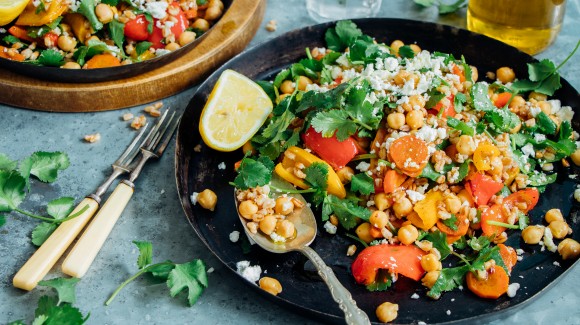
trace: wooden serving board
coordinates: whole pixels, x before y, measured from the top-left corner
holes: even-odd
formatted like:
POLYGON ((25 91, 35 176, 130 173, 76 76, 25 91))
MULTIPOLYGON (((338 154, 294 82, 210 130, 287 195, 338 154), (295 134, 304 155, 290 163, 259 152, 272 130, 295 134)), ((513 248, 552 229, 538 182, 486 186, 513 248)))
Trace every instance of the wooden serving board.
POLYGON ((151 102, 174 94, 183 90, 199 81, 224 62, 243 50, 257 32, 265 12, 266 0, 234 0, 224 15, 196 47, 176 60, 149 72, 131 78, 97 83, 63 83, 40 80, 17 74, 11 71, 0 69, 0 103, 37 110, 57 112, 90 112, 119 109, 151 102))

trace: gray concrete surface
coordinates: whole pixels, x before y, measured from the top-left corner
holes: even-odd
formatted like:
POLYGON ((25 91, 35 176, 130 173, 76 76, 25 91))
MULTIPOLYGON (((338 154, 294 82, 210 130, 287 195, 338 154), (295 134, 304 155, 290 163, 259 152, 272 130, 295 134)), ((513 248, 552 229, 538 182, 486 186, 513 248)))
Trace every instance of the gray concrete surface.
MULTIPOLYGON (((137 182, 137 191, 90 270, 77 286, 77 304, 84 313, 91 313, 89 324, 314 324, 313 321, 273 304, 254 292, 221 265, 204 246, 187 223, 177 198, 174 177, 173 142, 160 161, 150 163, 137 182), (155 262, 170 259, 180 263, 199 257, 216 270, 209 275, 210 286, 196 305, 190 308, 186 307, 184 299, 171 299, 164 284, 152 284, 146 279, 139 279, 127 287, 108 308, 103 303, 118 284, 136 271, 137 250, 132 243, 133 239, 153 241, 155 262)), ((64 114, 39 112, 0 105, 0 151, 15 159, 21 159, 38 150, 68 152, 72 165, 61 174, 56 184, 51 186, 34 181, 31 193, 23 207, 36 212, 50 200, 62 196, 80 198, 93 191, 110 171, 109 165, 119 154, 135 133, 119 117, 126 112, 141 114, 144 106, 102 113, 64 114), (103 137, 100 142, 93 144, 83 143, 82 136, 99 131, 103 137)), ((35 250, 29 238, 36 221, 10 213, 5 226, 0 229, 0 324, 17 319, 32 320, 38 300, 49 288, 38 288, 28 294, 11 286, 12 276, 35 250)), ((580 324, 580 269, 578 265, 554 287, 513 315, 492 324, 580 324)), ((290 30, 315 23, 306 14, 304 0, 270 0, 262 26, 251 45, 260 43, 290 30), (278 30, 270 34, 263 28, 272 18, 278 22, 278 30)), ((580 28, 580 0, 568 1, 566 19, 561 34, 553 46, 537 57, 561 62, 578 39, 580 28)), ((417 19, 465 26, 465 12, 438 18, 435 9, 419 10, 410 0, 400 1, 383 0, 380 16, 417 19)), ((572 83, 576 89, 580 89, 580 53, 561 69, 562 76, 572 83)), ((183 110, 196 89, 192 88, 162 101, 165 106, 183 110)), ((46 278, 62 275, 54 270, 46 278)))

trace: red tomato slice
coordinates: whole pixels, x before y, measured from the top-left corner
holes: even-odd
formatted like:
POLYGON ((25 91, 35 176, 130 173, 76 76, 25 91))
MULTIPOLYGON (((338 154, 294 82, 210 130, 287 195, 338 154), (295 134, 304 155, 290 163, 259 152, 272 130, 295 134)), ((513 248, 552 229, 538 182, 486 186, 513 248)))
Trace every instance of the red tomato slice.
POLYGON ((125 36, 136 41, 142 41, 146 40, 149 36, 147 29, 149 23, 147 21, 144 14, 138 14, 135 19, 129 21, 125 24, 124 31, 125 36))
POLYGON ((372 284, 376 279, 377 273, 379 269, 386 269, 393 273, 402 275, 417 281, 419 281, 425 272, 422 267, 420 262, 422 257, 426 253, 416 246, 393 245, 387 244, 382 244, 365 248, 356 258, 351 267, 352 273, 357 283, 361 283, 367 285, 372 284))
POLYGON ((359 152, 359 147, 355 140, 351 137, 341 142, 334 136, 327 138, 323 137, 321 133, 316 132, 311 126, 302 136, 305 145, 316 153, 321 158, 332 166, 336 170, 337 170, 343 167, 355 157, 359 152))

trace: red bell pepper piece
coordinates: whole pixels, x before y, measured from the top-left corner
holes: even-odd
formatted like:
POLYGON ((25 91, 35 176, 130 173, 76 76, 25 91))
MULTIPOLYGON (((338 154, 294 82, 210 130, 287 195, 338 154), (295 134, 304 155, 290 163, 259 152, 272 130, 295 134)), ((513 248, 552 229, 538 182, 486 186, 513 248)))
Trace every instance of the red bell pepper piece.
POLYGON ((316 132, 311 126, 302 136, 305 145, 312 150, 321 158, 332 166, 336 170, 337 170, 343 167, 355 157, 359 152, 359 147, 356 141, 351 136, 342 142, 337 139, 335 134, 334 136, 327 138, 323 137, 321 133, 316 132))
POLYGON ((450 103, 447 107, 443 107, 443 103, 441 101, 436 104, 433 108, 429 110, 429 114, 430 113, 434 115, 438 115, 442 108, 443 109, 444 109, 440 117, 445 118, 449 116, 454 117, 456 113, 455 111, 454 104, 454 96, 453 94, 447 97, 450 103))
POLYGON ((466 182, 465 187, 472 197, 476 205, 487 205, 492 196, 494 195, 504 187, 503 183, 494 181, 491 177, 483 173, 473 173, 466 182))
POLYGON ((526 204, 526 209, 521 211, 526 214, 533 209, 538 202, 539 198, 539 191, 535 188, 526 188, 511 194, 504 198, 503 203, 505 205, 510 209, 515 206, 521 206, 521 202, 526 204))
POLYGON ((503 92, 498 94, 494 102, 494 106, 495 106, 498 108, 503 108, 509 101, 512 97, 513 96, 511 93, 507 92, 503 92))
POLYGON ((357 283, 368 285, 373 283, 376 279, 377 273, 379 269, 386 269, 392 273, 399 274, 417 281, 419 281, 425 272, 422 267, 420 262, 422 257, 426 253, 416 246, 382 244, 365 248, 356 258, 351 267, 352 273, 357 283))

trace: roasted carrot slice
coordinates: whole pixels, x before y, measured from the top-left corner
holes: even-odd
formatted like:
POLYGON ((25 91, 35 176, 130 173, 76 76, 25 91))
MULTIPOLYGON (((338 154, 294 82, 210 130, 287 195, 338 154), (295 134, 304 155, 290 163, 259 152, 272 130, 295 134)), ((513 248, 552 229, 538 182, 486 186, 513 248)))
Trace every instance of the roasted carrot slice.
POLYGON ((507 292, 509 284, 509 276, 503 268, 497 265, 495 265, 487 271, 487 278, 483 279, 478 278, 476 274, 468 271, 466 278, 468 288, 475 294, 481 298, 496 299, 507 292))
POLYGON ((494 101, 494 105, 499 108, 502 108, 508 103, 512 96, 512 94, 508 92, 502 92, 504 93, 499 93, 494 101))
POLYGON ((389 157, 401 171, 409 176, 414 177, 419 175, 428 162, 428 148, 426 142, 412 135, 408 135, 397 139, 392 143, 389 149, 389 157))
POLYGON ((503 244, 498 244, 499 250, 499 252, 509 272, 510 272, 517 262, 517 254, 514 248, 511 247, 503 244))
POLYGON ((400 187, 407 178, 407 176, 403 174, 401 174, 394 170, 390 169, 385 173, 384 181, 383 179, 383 184, 384 192, 388 194, 388 193, 392 193, 399 187, 400 187))
POLYGON ((99 54, 94 56, 89 60, 86 63, 86 68, 88 69, 103 68, 111 67, 120 66, 121 64, 120 60, 116 57, 110 54, 106 53, 107 54, 99 54))
POLYGON ((503 211, 503 207, 498 204, 494 204, 494 205, 486 209, 482 212, 481 219, 481 228, 485 236, 498 236, 507 229, 502 226, 492 225, 487 222, 490 221, 495 221, 499 222, 506 223, 507 219, 503 211))
POLYGON ((16 51, 15 51, 11 53, 8 52, 9 49, 3 46, 0 46, 0 57, 3 58, 9 59, 15 61, 20 61, 18 62, 24 61, 25 57, 21 54, 16 51))
POLYGON ((504 205, 510 208, 514 207, 518 207, 522 212, 527 213, 534 208, 537 203, 539 199, 539 191, 535 188, 527 188, 518 191, 507 196, 503 201, 504 205))
POLYGON ((462 83, 466 80, 465 76, 464 71, 461 70, 458 65, 453 65, 452 72, 452 73, 456 75, 460 78, 460 82, 462 82, 462 83))
POLYGON ((29 42, 33 42, 36 40, 35 39, 29 36, 26 29, 20 26, 12 25, 8 30, 9 33, 14 36, 21 40, 27 41, 29 42))

